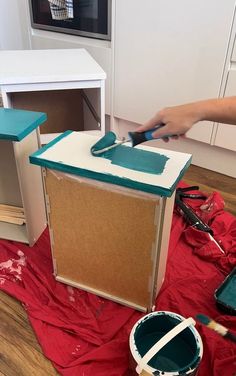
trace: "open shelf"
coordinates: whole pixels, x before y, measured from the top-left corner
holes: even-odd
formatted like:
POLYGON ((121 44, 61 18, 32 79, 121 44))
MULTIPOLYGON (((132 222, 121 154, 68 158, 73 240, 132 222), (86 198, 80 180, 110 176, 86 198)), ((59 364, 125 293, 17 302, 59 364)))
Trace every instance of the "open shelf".
POLYGON ((11 102, 13 108, 44 112, 47 114, 47 119, 44 124, 40 127, 40 135, 41 143, 44 144, 48 143, 60 134, 67 130, 72 130, 92 133, 93 134, 102 135, 99 120, 100 119, 96 103, 98 103, 99 95, 97 88, 90 88, 85 91, 81 89, 55 90, 50 90, 50 92, 40 91, 18 92, 9 94, 11 102), (94 107, 91 103, 94 102, 94 107))

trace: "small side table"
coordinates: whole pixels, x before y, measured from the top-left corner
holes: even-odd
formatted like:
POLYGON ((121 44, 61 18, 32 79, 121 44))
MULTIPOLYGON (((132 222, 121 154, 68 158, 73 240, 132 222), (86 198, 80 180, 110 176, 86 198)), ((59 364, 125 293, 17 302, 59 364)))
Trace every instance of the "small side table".
POLYGON ((47 225, 42 176, 41 170, 29 163, 29 155, 37 150, 40 146, 38 127, 45 122, 47 117, 45 113, 1 108, 0 111, 0 205, 0 213, 2 220, 0 220, 0 238, 23 242, 32 246, 41 234, 47 225), (7 216, 11 217, 11 211, 17 210, 19 218, 20 215, 24 218, 23 223, 17 224, 6 221, 7 216))

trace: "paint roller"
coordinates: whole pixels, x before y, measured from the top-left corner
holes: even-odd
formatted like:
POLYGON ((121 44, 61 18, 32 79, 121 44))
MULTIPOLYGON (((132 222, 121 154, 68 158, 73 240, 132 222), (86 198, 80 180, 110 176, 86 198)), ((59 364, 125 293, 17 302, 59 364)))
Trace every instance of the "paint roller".
MULTIPOLYGON (((156 131, 160 128, 164 126, 164 124, 161 124, 150 130, 143 132, 128 132, 129 138, 123 140, 118 142, 116 142, 116 136, 114 132, 109 132, 96 143, 91 149, 91 153, 95 156, 97 156, 121 145, 128 142, 131 142, 132 147, 136 147, 135 146, 144 142, 149 141, 154 139, 153 134, 156 131)), ((166 135, 162 137, 170 137, 170 135, 166 135)))

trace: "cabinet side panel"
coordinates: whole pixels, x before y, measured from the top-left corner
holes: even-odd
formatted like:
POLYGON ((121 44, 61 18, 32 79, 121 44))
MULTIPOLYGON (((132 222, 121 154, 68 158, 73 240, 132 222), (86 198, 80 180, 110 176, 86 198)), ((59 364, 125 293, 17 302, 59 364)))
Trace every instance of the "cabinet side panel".
POLYGON ((159 244, 159 248, 157 264, 156 275, 156 289, 155 294, 157 294, 161 287, 164 280, 166 268, 166 264, 168 255, 169 242, 171 226, 173 214, 173 209, 175 197, 175 193, 169 198, 163 199, 163 204, 162 217, 160 229, 159 244))
POLYGON ((159 198, 151 199, 142 196, 138 197, 116 191, 111 191, 97 187, 86 182, 80 182, 72 180, 66 177, 59 178, 53 173, 47 170, 46 179, 46 188, 50 203, 50 222, 53 233, 53 254, 56 261, 57 276, 65 280, 72 281, 83 287, 87 286, 89 291, 95 291, 112 296, 117 300, 130 302, 130 306, 137 305, 148 308, 152 297, 151 284, 153 269, 153 248, 156 241, 157 228, 155 215, 159 204, 159 198))
POLYGON ((46 215, 44 193, 43 182, 41 169, 37 166, 30 164, 29 160, 29 156, 39 148, 37 130, 35 130, 20 142, 16 142, 14 146, 15 157, 16 159, 18 176, 25 213, 27 230, 28 232, 28 240, 30 245, 34 244, 45 228, 47 224, 46 215))
POLYGON ((13 147, 13 143, 10 141, 0 140, 0 203, 9 205, 18 206, 22 207, 22 202, 17 172, 14 152, 13 147))

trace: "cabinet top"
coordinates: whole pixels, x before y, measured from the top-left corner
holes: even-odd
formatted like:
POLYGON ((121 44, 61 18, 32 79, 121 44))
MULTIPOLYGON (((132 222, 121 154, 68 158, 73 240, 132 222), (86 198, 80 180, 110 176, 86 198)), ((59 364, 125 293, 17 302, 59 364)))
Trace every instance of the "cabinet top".
POLYGON ((177 184, 192 161, 190 154, 171 151, 143 145, 139 145, 134 148, 130 145, 117 147, 111 159, 109 154, 103 157, 99 157, 91 155, 91 148, 100 138, 79 132, 67 131, 30 156, 30 162, 37 165, 99 181, 108 183, 162 196, 171 196, 175 189, 177 184))
POLYGON ((80 81, 89 80, 100 80, 106 78, 106 74, 98 64, 85 49, 52 49, 48 50, 20 50, 0 51, 0 85, 9 84, 45 83, 56 82, 80 81))
POLYGON ((20 141, 45 121, 46 121, 47 117, 45 113, 13 109, 8 109, 0 108, 0 139, 15 141, 20 141))

